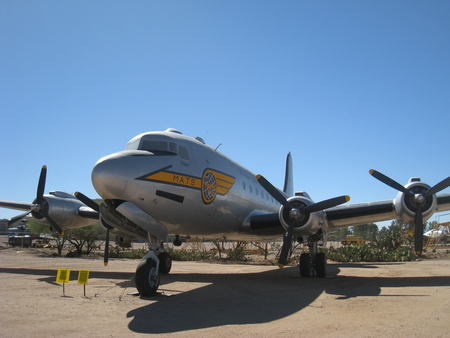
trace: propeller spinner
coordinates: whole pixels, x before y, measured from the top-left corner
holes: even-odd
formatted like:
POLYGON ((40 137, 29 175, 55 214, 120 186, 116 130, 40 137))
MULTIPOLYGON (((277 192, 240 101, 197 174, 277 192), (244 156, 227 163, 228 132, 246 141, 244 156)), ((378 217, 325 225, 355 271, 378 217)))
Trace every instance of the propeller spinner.
POLYGON ((295 228, 303 219, 307 214, 319 211, 345 203, 349 201, 350 197, 345 195, 315 203, 302 208, 297 208, 290 204, 283 194, 261 175, 257 175, 256 179, 266 191, 289 211, 289 217, 290 219, 288 228, 283 240, 283 244, 278 263, 280 268, 284 267, 286 263, 288 254, 292 244, 293 233, 295 228))
POLYGON ((434 186, 422 193, 416 193, 409 190, 397 182, 383 174, 373 169, 368 172, 375 178, 389 186, 403 193, 408 196, 414 201, 413 205, 415 214, 414 220, 415 234, 415 251, 417 255, 421 255, 423 248, 423 219, 422 208, 426 201, 427 197, 431 196, 446 188, 450 185, 450 177, 447 178, 438 183, 434 186))

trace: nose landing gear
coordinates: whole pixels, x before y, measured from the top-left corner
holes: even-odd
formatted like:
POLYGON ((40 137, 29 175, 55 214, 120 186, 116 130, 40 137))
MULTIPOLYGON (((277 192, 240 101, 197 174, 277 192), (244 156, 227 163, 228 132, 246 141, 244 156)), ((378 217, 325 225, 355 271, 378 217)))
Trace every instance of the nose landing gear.
POLYGON ((157 292, 160 282, 160 273, 166 274, 170 272, 172 265, 172 261, 169 254, 163 251, 162 242, 160 246, 156 245, 158 240, 153 236, 149 236, 150 244, 150 251, 145 256, 137 267, 135 277, 135 284, 137 289, 141 296, 146 297, 154 296, 157 292))

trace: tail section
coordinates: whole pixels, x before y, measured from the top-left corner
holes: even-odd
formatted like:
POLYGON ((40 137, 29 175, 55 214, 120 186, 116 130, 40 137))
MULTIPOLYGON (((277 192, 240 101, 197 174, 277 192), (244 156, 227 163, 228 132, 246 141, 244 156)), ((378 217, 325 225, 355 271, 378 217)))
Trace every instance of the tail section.
POLYGON ((286 164, 285 179, 283 191, 285 193, 290 197, 294 196, 293 175, 293 166, 291 153, 289 152, 286 159, 286 164))

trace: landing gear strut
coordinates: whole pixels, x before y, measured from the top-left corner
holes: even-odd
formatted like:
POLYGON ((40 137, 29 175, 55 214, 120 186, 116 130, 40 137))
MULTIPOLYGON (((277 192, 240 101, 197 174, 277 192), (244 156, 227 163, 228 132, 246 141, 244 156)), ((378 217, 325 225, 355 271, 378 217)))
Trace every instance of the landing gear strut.
POLYGON ((159 247, 157 244, 157 238, 153 236, 149 236, 150 248, 148 253, 142 260, 136 269, 135 280, 136 287, 141 296, 148 297, 154 296, 157 292, 160 282, 160 273, 166 274, 170 272, 172 264, 172 261, 169 254, 163 251, 162 241, 159 247))
POLYGON ((309 253, 305 253, 301 254, 300 259, 300 267, 299 265, 300 272, 301 277, 309 277, 315 275, 322 278, 326 277, 327 262, 325 253, 319 251, 318 253, 317 244, 322 237, 320 233, 319 235, 315 235, 308 238, 309 253))

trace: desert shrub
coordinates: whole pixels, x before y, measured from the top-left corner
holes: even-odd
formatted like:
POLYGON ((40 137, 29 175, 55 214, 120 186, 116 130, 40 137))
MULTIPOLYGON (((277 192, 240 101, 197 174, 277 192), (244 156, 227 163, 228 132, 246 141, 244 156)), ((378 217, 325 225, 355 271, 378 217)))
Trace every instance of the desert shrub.
POLYGON ((412 247, 408 246, 388 250, 384 248, 377 247, 376 245, 364 244, 365 245, 349 246, 343 247, 336 249, 328 249, 324 250, 326 253, 328 258, 334 261, 341 262, 399 262, 416 260, 417 256, 412 247))
POLYGON ((175 261, 205 261, 218 260, 216 252, 196 251, 176 250, 172 248, 168 248, 164 250, 170 254, 171 259, 175 261))
POLYGON ((251 258, 247 257, 245 252, 244 247, 238 247, 227 251, 227 260, 244 262, 251 261, 251 258))
POLYGON ((117 258, 136 259, 141 259, 146 255, 147 251, 143 249, 138 249, 136 250, 128 250, 124 251, 118 250, 110 250, 109 253, 109 258, 117 258))

